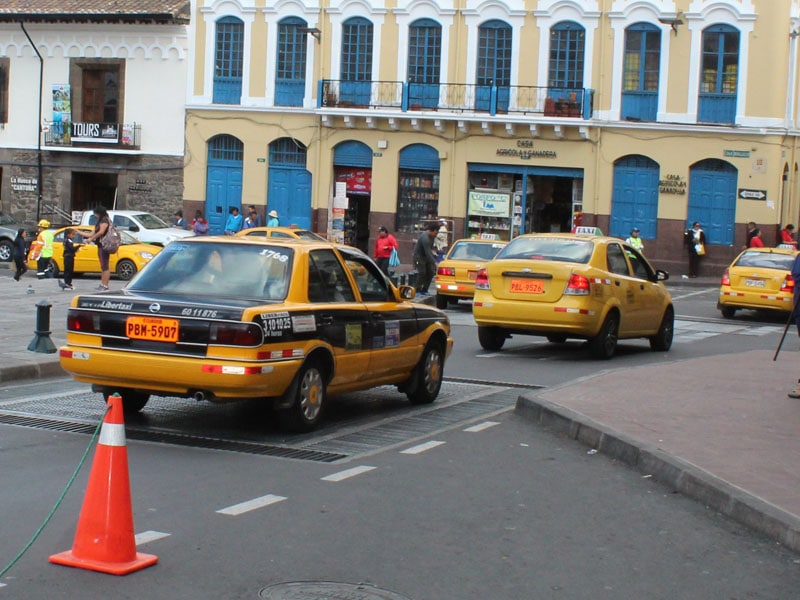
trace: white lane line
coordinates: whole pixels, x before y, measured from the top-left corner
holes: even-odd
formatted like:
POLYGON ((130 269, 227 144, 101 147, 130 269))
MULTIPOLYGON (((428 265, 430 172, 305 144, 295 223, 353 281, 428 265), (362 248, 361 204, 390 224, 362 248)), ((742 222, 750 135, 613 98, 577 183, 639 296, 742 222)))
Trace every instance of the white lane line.
POLYGON ((158 532, 159 531, 148 530, 135 535, 135 544, 138 546, 167 537, 171 535, 170 533, 158 532))
POLYGON ((230 506, 216 511, 217 513, 226 515, 235 516, 273 504, 280 502, 287 499, 286 497, 271 494, 230 506))
POLYGON ((490 421, 486 421, 467 428, 462 431, 467 432, 480 432, 497 425, 499 425, 499 422, 490 421))
POLYGON ((406 449, 399 452, 402 454, 418 454, 447 443, 443 441, 431 441, 421 444, 406 449))
POLYGON ((376 469, 376 467, 370 466, 359 466, 329 475, 321 478, 322 481, 338 482, 376 469))
POLYGON ((719 288, 715 286, 715 289, 705 289, 697 291, 689 292, 683 294, 677 295, 671 295, 672 300, 679 300, 699 295, 705 294, 711 292, 717 292, 719 288))

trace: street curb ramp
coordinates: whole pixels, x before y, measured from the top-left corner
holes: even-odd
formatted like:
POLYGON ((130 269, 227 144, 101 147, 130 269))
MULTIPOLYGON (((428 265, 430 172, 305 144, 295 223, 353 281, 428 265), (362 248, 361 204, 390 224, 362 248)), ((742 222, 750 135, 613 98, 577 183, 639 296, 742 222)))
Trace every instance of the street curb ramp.
POLYGON ((564 435, 628 465, 640 472, 686 496, 700 501, 709 507, 756 531, 766 535, 795 551, 800 552, 800 518, 718 477, 694 464, 667 453, 649 443, 638 441, 582 414, 560 405, 532 395, 519 395, 514 411, 523 417, 564 435))

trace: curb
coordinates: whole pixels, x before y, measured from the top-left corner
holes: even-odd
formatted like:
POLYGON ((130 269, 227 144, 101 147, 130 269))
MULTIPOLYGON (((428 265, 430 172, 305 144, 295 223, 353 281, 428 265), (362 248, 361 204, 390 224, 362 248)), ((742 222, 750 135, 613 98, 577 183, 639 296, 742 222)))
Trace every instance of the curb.
POLYGON ((614 430, 582 414, 557 404, 536 397, 520 395, 514 411, 523 417, 553 430, 622 462, 661 483, 686 496, 702 502, 707 506, 758 532, 762 533, 795 551, 800 551, 800 518, 779 508, 691 463, 669 454, 648 443, 640 442, 614 430))
POLYGON ((61 367, 59 359, 55 358, 54 360, 4 367, 0 368, 0 383, 4 383, 12 381, 17 381, 27 379, 46 378, 66 375, 66 373, 61 367))

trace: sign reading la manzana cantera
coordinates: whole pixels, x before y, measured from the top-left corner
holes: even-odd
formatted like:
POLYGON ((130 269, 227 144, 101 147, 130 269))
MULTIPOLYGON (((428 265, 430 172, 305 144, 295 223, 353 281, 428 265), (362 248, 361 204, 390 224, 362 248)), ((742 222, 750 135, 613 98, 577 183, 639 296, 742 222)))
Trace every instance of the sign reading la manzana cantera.
POLYGON ((524 160, 529 160, 532 158, 557 158, 557 153, 552 150, 534 149, 532 140, 518 140, 515 148, 497 148, 496 154, 499 156, 510 156, 520 158, 524 160))

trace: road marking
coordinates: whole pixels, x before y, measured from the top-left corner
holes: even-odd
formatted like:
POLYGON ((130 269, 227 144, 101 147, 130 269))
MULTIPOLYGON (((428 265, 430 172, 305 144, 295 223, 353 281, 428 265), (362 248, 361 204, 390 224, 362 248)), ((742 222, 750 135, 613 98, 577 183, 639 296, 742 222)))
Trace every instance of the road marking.
POLYGON ((321 478, 322 481, 338 482, 376 469, 376 467, 370 466, 359 466, 326 476, 321 478))
POLYGON ((713 289, 705 289, 697 291, 687 293, 679 295, 670 295, 673 301, 699 295, 706 294, 710 292, 718 292, 716 287, 713 289))
POLYGON ((247 512, 286 500, 288 498, 270 494, 261 497, 230 506, 216 511, 218 513, 233 516, 237 516, 247 512))
POLYGON ((469 427, 463 430, 465 432, 480 432, 497 425, 499 425, 499 422, 487 421, 482 423, 469 427))
POLYGON ((441 441, 431 441, 408 448, 400 452, 402 454, 419 454, 426 451, 444 444, 447 442, 441 441))
POLYGON ((170 536, 172 534, 149 530, 135 535, 135 544, 138 546, 170 536))

